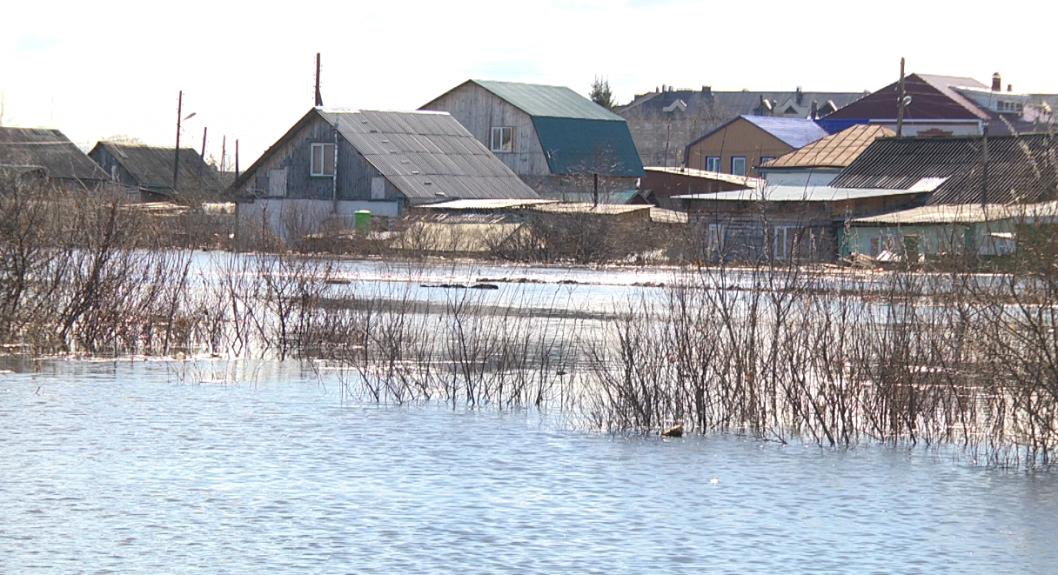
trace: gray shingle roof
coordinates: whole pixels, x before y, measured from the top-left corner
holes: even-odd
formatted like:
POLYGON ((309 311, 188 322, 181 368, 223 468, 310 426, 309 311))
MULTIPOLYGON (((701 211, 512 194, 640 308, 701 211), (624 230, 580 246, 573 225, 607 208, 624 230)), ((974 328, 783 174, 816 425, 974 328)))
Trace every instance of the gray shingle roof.
POLYGON ((336 126, 340 134, 406 197, 420 199, 463 198, 538 198, 537 194, 449 114, 441 112, 401 112, 319 108, 317 112, 329 123, 336 126))
POLYGON ((51 178, 91 181, 104 181, 109 179, 105 172, 83 152, 58 130, 54 129, 0 127, 0 165, 13 166, 38 166, 44 169, 47 176, 51 178))
MULTIPOLYGON (((90 155, 95 156, 96 149, 103 148, 136 180, 128 183, 150 189, 171 189, 173 184, 173 172, 175 157, 175 148, 126 144, 104 141, 100 141, 90 155)), ((181 148, 178 184, 181 188, 195 188, 205 190, 219 190, 226 187, 216 170, 203 162, 199 152, 191 148, 181 148)))

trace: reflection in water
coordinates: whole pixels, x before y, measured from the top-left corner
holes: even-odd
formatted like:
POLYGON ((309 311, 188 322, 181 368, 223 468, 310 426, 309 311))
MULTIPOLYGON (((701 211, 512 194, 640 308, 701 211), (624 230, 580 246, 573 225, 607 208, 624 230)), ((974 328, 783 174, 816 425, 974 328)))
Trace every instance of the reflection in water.
POLYGON ((731 436, 631 437, 579 432, 545 414, 449 409, 435 406, 383 407, 343 402, 335 374, 293 362, 202 362, 193 369, 182 363, 146 361, 44 361, 38 373, 23 365, 0 380, 0 572, 233 573, 281 572, 554 573, 1051 573, 1058 558, 1058 480, 1052 475, 1003 472, 966 464, 945 453, 866 446, 848 451, 763 443, 731 436))

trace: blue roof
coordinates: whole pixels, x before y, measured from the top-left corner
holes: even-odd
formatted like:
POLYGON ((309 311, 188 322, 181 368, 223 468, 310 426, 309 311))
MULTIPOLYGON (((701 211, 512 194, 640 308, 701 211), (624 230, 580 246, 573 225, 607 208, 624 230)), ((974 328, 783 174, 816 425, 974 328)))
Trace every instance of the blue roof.
POLYGON ((548 117, 533 117, 533 122, 552 174, 589 174, 596 173, 603 175, 640 177, 644 175, 642 163, 626 122, 601 120, 548 117))
POLYGON ((590 100, 567 87, 533 84, 478 80, 470 80, 533 117, 539 116, 619 121, 624 122, 623 118, 590 100))
POLYGON ((814 121, 809 119, 743 115, 742 117, 770 134, 796 149, 829 135, 827 131, 822 128, 814 121))

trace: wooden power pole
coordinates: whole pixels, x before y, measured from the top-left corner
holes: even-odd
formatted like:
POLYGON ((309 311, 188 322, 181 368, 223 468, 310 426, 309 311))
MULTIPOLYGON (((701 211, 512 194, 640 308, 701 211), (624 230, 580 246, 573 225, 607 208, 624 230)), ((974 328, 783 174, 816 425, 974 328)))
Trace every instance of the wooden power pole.
POLYGON ((179 159, 180 151, 180 136, 182 113, 182 90, 180 90, 178 98, 178 107, 176 133, 176 142, 174 163, 173 186, 174 191, 177 189, 178 181, 179 159))
POLYGON ((905 108, 905 101, 906 97, 905 86, 905 60, 902 56, 900 63, 900 72, 898 92, 898 109, 896 133, 897 138, 902 136, 902 127, 905 108))

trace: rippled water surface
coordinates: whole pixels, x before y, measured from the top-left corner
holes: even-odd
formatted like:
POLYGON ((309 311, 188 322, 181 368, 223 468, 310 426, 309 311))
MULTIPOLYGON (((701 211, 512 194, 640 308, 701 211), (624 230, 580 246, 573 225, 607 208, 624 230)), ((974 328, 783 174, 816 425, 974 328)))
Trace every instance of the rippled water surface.
POLYGON ((0 573, 827 573, 1054 573, 1058 562, 1058 479, 1053 475, 987 469, 950 456, 877 447, 844 452, 793 445, 764 444, 736 437, 628 438, 578 431, 535 415, 446 409, 438 406, 380 407, 344 403, 336 382, 290 362, 190 368, 173 362, 44 362, 39 373, 3 373, 0 382, 0 573))

